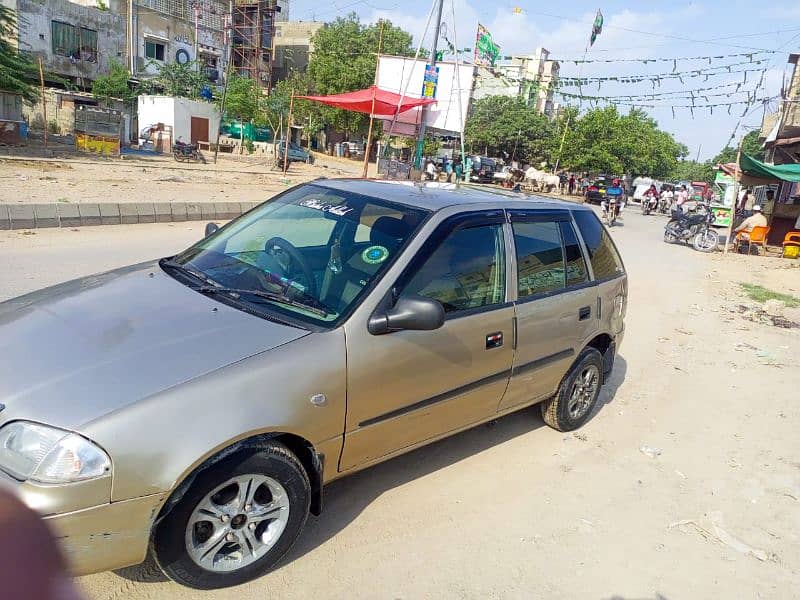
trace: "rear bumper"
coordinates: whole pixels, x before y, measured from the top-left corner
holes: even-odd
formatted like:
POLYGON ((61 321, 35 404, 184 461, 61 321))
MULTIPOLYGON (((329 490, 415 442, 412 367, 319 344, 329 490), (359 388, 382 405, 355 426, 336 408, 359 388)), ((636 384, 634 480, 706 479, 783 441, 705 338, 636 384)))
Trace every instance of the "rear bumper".
POLYGON ((74 575, 82 575, 115 569, 140 563, 145 559, 153 522, 167 494, 157 494, 108 504, 69 513, 54 515, 45 518, 60 546, 74 575))

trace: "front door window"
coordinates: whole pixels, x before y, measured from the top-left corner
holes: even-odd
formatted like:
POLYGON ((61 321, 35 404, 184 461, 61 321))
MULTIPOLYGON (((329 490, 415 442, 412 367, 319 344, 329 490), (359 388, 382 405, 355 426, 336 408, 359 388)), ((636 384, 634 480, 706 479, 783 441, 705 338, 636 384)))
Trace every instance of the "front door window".
POLYGON ((446 313, 450 313, 502 304, 505 299, 505 252, 501 223, 454 230, 433 252, 404 288, 402 295, 419 295, 437 300, 444 306, 446 313))

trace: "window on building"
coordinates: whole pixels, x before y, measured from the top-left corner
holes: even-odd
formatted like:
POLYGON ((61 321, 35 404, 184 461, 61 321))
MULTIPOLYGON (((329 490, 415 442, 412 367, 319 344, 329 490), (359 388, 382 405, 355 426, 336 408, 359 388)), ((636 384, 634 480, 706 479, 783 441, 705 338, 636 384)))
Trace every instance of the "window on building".
POLYGON ((145 40, 145 54, 146 58, 155 60, 164 62, 165 52, 165 45, 166 44, 150 40, 145 40))
POLYGON ((488 225, 457 230, 450 234, 431 255, 410 281, 403 291, 402 295, 419 295, 437 300, 442 303, 447 313, 501 304, 505 298, 505 251, 501 225, 488 225))
POLYGON ((594 213, 582 210, 574 212, 574 217, 587 248, 596 280, 602 280, 614 278, 624 273, 624 268, 620 257, 608 233, 594 213))
POLYGON ((51 42, 53 54, 89 62, 97 62, 97 46, 98 42, 97 31, 84 27, 79 27, 59 21, 51 21, 51 42))

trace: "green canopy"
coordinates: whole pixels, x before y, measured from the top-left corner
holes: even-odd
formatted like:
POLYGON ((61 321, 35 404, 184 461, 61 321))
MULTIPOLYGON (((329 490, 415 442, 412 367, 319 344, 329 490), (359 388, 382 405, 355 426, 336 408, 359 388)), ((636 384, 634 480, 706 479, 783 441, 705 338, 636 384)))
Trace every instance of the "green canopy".
POLYGON ((739 166, 743 174, 750 178, 762 180, 770 180, 766 183, 780 181, 800 182, 800 164, 770 165, 757 160, 747 154, 742 153, 739 166))

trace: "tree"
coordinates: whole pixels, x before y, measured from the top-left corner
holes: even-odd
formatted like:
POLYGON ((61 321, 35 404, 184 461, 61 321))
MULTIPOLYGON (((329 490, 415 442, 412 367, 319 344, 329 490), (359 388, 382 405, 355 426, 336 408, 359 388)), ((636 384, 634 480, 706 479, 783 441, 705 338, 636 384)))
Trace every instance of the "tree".
MULTIPOLYGON (((230 118, 240 122, 252 122, 257 119, 262 109, 263 99, 261 88, 255 80, 250 78, 241 76, 236 73, 231 73, 227 86, 225 101, 225 114, 230 118)), ((217 104, 221 105, 221 97, 217 97, 217 104)))
POLYGON ((106 105, 110 105, 112 99, 118 99, 123 101, 127 105, 132 105, 135 101, 138 95, 137 91, 131 88, 128 83, 131 77, 131 75, 127 68, 116 60, 110 60, 108 73, 97 77, 93 82, 92 87, 92 94, 99 100, 106 105))
POLYGON ((698 162, 691 160, 683 160, 678 162, 671 176, 672 179, 683 181, 702 181, 708 183, 712 183, 715 176, 712 161, 698 162))
POLYGON ((551 160, 556 146, 556 128, 552 122, 533 107, 529 107, 521 97, 490 96, 475 101, 468 116, 465 128, 465 141, 470 151, 491 156, 501 156, 509 160, 513 158, 531 163, 551 160))
MULTIPOLYGON (((742 141, 742 152, 747 154, 758 160, 764 160, 764 151, 759 140, 760 131, 754 130, 746 134, 742 141)), ((738 149, 737 147, 726 146, 711 160, 715 164, 731 163, 736 161, 738 149)))
POLYGON ((37 71, 35 63, 26 55, 22 53, 8 41, 17 37, 17 19, 16 12, 8 7, 0 4, 0 90, 20 94, 25 101, 32 103, 38 99, 38 91, 34 83, 37 71))
MULTIPOLYGON (((307 71, 309 84, 316 94, 327 95, 348 92, 366 88, 374 83, 380 32, 383 25, 382 53, 400 56, 414 56, 413 36, 385 19, 369 25, 362 24, 355 12, 345 17, 339 17, 316 32, 312 40, 314 48, 307 71)), ((326 123, 338 129, 350 133, 367 130, 369 115, 325 107, 318 111, 326 123)))
POLYGON ((668 133, 659 129, 656 122, 641 110, 633 109, 626 115, 621 115, 615 106, 611 106, 591 110, 575 119, 570 127, 561 160, 563 166, 571 170, 620 174, 629 174, 662 178, 669 176, 675 170, 679 158, 685 157, 688 151, 685 145, 679 143, 668 133))
POLYGON ((167 96, 184 97, 192 99, 199 99, 201 90, 208 85, 208 79, 199 71, 196 63, 190 62, 182 64, 177 62, 165 63, 158 63, 151 60, 149 64, 157 66, 158 72, 153 78, 142 81, 140 88, 141 93, 150 93, 154 91, 159 91, 167 96))

